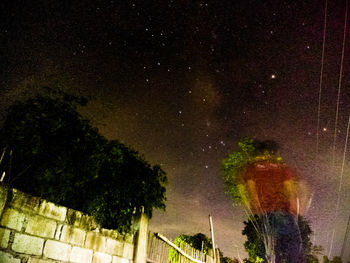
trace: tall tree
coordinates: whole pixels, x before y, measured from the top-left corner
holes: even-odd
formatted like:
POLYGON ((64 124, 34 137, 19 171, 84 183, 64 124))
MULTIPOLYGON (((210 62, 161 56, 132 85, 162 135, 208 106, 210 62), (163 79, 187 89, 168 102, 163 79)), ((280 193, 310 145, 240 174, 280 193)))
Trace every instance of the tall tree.
MULTIPOLYGON (((244 222, 245 226, 242 232, 242 234, 247 236, 247 240, 244 245, 249 257, 247 261, 250 262, 256 262, 260 260, 258 259, 266 260, 265 252, 265 248, 263 238, 260 234, 255 228, 256 226, 263 227, 262 217, 255 215, 254 217, 244 222)), ((298 233, 302 241, 302 253, 307 263, 313 263, 318 262, 316 253, 321 248, 317 247, 315 248, 310 240, 310 236, 312 232, 308 222, 300 215, 298 218, 298 233)), ((283 238, 285 239, 279 240, 279 247, 281 248, 276 252, 282 254, 281 259, 287 261, 284 262, 289 262, 287 256, 288 258, 288 249, 291 242, 288 238, 283 238)), ((271 222, 272 226, 278 227, 278 222, 273 223, 271 222)), ((290 238, 295 238, 291 234, 290 238)), ((271 216, 269 219, 272 220, 271 216)))
POLYGON ((260 142, 250 138, 246 138, 238 142, 239 150, 233 152, 223 161, 222 170, 222 175, 227 191, 234 201, 242 203, 250 217, 243 232, 248 236, 248 240, 245 246, 249 254, 249 260, 252 262, 262 261, 273 262, 282 262, 285 260, 298 263, 303 262, 306 257, 311 260, 313 256, 306 250, 310 248, 308 236, 311 232, 309 225, 304 223, 298 216, 305 206, 306 195, 305 187, 299 177, 299 173, 285 165, 282 160, 276 153, 278 148, 277 144, 271 141, 260 142), (304 236, 299 233, 302 232, 304 236))
POLYGON ((47 199, 54 202, 94 215, 99 223, 105 227, 117 229, 122 232, 130 231, 132 216, 143 208, 150 217, 154 208, 164 208, 166 175, 159 165, 152 166, 137 152, 115 140, 109 141, 87 120, 80 115, 77 108, 86 105, 87 100, 64 93, 58 93, 51 95, 43 95, 12 105, 8 110, 7 117, 0 130, 0 149, 6 149, 6 155, 1 164, 2 168, 7 174, 5 178, 6 183, 21 190, 47 199))

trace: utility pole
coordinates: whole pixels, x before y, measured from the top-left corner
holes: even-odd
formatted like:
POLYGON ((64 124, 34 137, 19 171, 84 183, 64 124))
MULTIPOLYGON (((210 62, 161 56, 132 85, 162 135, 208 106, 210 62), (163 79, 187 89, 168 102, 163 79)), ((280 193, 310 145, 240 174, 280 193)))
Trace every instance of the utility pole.
POLYGON ((143 263, 147 262, 147 252, 148 232, 148 225, 149 221, 148 217, 144 212, 144 207, 142 207, 142 210, 139 219, 139 228, 137 238, 137 242, 135 252, 135 263, 143 263))
POLYGON ((212 242, 213 252, 214 262, 217 262, 216 253, 215 241, 214 236, 213 223, 211 215, 209 215, 210 230, 211 234, 212 242))

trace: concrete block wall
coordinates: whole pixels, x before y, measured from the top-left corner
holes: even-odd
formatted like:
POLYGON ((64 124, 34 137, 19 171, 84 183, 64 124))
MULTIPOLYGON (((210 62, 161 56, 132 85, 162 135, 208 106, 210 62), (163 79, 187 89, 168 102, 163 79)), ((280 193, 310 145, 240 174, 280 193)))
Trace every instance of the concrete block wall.
POLYGON ((0 184, 0 263, 111 263, 132 263, 134 252, 134 239, 133 235, 120 235, 117 231, 104 229, 99 228, 93 218, 75 210, 60 206, 36 197, 31 196, 15 189, 10 189, 0 184))

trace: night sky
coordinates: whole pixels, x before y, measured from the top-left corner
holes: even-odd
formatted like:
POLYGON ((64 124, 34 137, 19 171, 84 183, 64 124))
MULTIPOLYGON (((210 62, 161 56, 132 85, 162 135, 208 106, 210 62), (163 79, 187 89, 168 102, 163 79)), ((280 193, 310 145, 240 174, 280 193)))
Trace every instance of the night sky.
POLYGON ((90 98, 88 108, 80 110, 108 139, 116 139, 138 150, 152 163, 160 163, 168 175, 166 212, 156 211, 151 221, 151 230, 172 238, 182 233, 193 234, 200 232, 209 235, 209 213, 213 216, 216 242, 227 256, 245 256, 242 245, 245 239, 241 233, 246 216, 241 206, 234 206, 224 190, 219 174, 222 159, 237 148, 237 141, 245 135, 261 140, 275 140, 281 147, 281 154, 288 165, 298 168, 314 193, 311 208, 306 215, 315 233, 315 244, 322 245, 327 254, 332 230, 336 226, 334 255, 339 255, 350 210, 350 153, 346 160, 339 215, 335 220, 335 206, 348 117, 350 110, 350 36, 347 32, 341 91, 335 166, 332 166, 332 148, 344 25, 345 0, 329 1, 321 104, 319 157, 316 159, 316 134, 325 2, 321 0, 263 0, 156 0, 104 1, 80 0, 63 1, 45 0, 30 1, 2 0, 0 4, 0 100, 1 118, 5 117, 5 110, 11 102, 39 93, 41 86, 61 87, 90 98))

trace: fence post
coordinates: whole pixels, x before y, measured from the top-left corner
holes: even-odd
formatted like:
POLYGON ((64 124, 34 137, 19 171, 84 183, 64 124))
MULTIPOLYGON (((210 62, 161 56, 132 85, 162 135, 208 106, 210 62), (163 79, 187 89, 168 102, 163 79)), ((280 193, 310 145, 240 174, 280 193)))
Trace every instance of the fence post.
POLYGON ((137 236, 137 240, 135 254, 135 258, 134 262, 137 263, 146 263, 147 259, 147 255, 148 231, 148 218, 146 214, 145 215, 143 210, 142 212, 139 219, 139 228, 137 236))
POLYGON ((216 263, 220 263, 220 255, 219 250, 220 249, 216 248, 216 256, 215 261, 216 263))
POLYGON ((210 229, 212 241, 213 254, 214 262, 216 262, 217 261, 216 252, 215 240, 214 235, 213 223, 211 215, 209 215, 209 219, 210 229))

